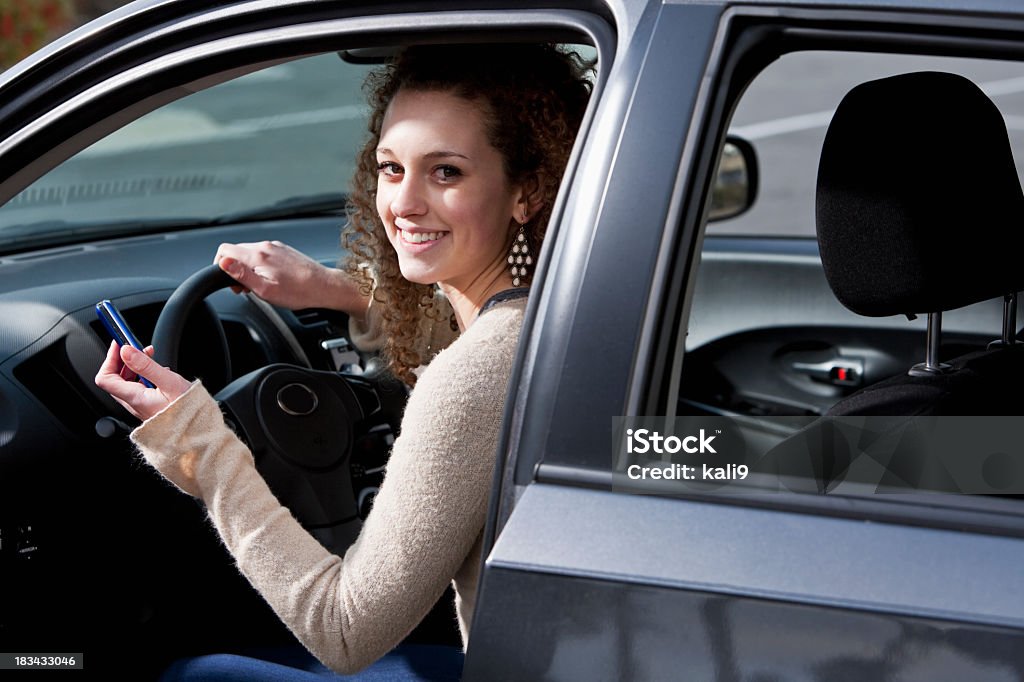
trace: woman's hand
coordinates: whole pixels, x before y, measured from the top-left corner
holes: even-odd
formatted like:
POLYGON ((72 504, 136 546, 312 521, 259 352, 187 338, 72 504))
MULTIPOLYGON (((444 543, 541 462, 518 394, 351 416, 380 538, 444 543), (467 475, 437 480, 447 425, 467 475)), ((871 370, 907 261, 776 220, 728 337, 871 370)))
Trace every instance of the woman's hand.
POLYGON ((145 353, 127 345, 119 348, 116 342, 111 342, 107 355, 95 378, 96 385, 107 392, 133 415, 144 421, 155 415, 188 390, 191 383, 176 373, 158 364, 151 357, 153 346, 147 347, 145 353), (141 375, 151 382, 155 388, 148 388, 136 380, 141 375))
POLYGON ((213 262, 242 285, 232 288, 235 292, 250 291, 269 303, 294 310, 311 307, 327 307, 325 300, 325 287, 331 286, 329 269, 289 246, 278 241, 264 241, 258 243, 220 244, 213 262))
POLYGON ((237 293, 250 291, 269 303, 294 310, 316 307, 338 310, 361 319, 365 317, 370 298, 360 293, 358 284, 340 270, 327 267, 287 245, 277 241, 264 241, 259 243, 221 244, 213 261, 241 285, 231 288, 237 293))

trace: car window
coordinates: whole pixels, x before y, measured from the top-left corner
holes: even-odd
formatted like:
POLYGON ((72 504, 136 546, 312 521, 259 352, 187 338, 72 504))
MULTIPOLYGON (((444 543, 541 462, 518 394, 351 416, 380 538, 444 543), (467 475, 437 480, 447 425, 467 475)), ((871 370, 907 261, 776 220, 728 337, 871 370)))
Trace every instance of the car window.
MULTIPOLYGON (((342 212, 358 149, 366 138, 368 109, 362 87, 365 76, 387 58, 388 49, 335 52, 286 61, 190 94, 141 117, 86 148, 35 181, 0 208, 0 252, 99 237, 115 237, 148 231, 315 213, 342 212)), ((596 49, 586 45, 570 45, 583 59, 596 61, 596 49)))
MULTIPOLYGON (((752 209, 737 219, 711 224, 703 241, 676 366, 679 389, 663 413, 677 418, 617 421, 622 456, 615 467, 627 485, 637 482, 625 474, 651 462, 675 473, 677 480, 638 481, 659 489, 692 491, 751 488, 819 493, 840 491, 854 495, 918 490, 996 494, 1024 491, 1009 453, 1021 432, 1020 418, 963 411, 964 416, 921 416, 887 406, 880 417, 842 411, 886 380, 906 376, 927 359, 929 320, 898 315, 871 317, 854 313, 839 302, 825 275, 815 235, 815 198, 819 156, 832 115, 847 92, 858 84, 898 74, 926 71, 956 73, 972 81, 995 103, 1007 125, 1019 183, 1023 148, 1024 65, 992 60, 832 52, 803 52, 785 55, 759 73, 739 101, 728 132, 751 142, 759 159, 760 192, 752 209), (889 464, 904 456, 915 471, 897 471, 889 464), (690 486, 682 468, 710 486, 690 486), (963 453, 977 453, 977 462, 965 467, 963 453), (713 480, 700 479, 703 466, 711 465, 713 480), (657 440, 675 434, 675 441, 657 440)), ((942 313, 936 347, 942 363, 982 354, 1003 332, 1004 300, 1000 297, 942 313)), ((912 178, 917 160, 908 152, 904 172, 912 178)), ((949 116, 950 136, 957 135, 958 121, 949 116)), ((875 274, 865 271, 861 279, 870 283, 875 274)), ((964 225, 964 240, 976 226, 964 225)))
POLYGON ((859 83, 901 73, 929 70, 961 74, 980 86, 996 103, 1004 114, 1019 173, 1024 176, 1024 67, 1018 62, 867 53, 857 54, 813 51, 784 54, 756 77, 740 101, 731 122, 730 132, 754 143, 761 172, 757 202, 748 213, 733 219, 711 223, 706 230, 709 235, 814 236, 814 193, 818 154, 834 110, 845 93, 859 83))
POLYGON ((297 213, 306 204, 318 209, 341 208, 357 150, 365 136, 367 111, 360 85, 372 65, 346 62, 336 52, 295 60, 260 70, 189 95, 149 113, 86 148, 33 183, 0 208, 0 249, 16 248, 22 242, 38 243, 100 229, 106 234, 131 233, 152 225, 202 223, 268 209, 290 201, 297 213))

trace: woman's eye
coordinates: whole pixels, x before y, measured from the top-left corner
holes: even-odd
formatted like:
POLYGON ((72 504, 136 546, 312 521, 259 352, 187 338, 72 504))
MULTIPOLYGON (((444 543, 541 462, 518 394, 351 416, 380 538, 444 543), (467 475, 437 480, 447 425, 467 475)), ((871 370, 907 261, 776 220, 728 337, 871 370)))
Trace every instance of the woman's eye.
POLYGON ((441 180, 449 180, 462 175, 461 170, 454 166, 448 165, 442 165, 435 168, 435 173, 441 180))
POLYGON ((379 163, 377 168, 378 172, 390 176, 401 174, 402 170, 400 165, 391 161, 385 161, 379 163))

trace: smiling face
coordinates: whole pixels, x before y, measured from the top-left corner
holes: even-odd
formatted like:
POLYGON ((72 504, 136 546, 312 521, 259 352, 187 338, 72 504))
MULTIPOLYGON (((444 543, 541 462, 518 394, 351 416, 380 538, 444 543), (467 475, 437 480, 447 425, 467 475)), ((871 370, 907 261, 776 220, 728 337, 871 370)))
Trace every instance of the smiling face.
POLYGON ((489 143, 482 105, 443 91, 400 90, 388 105, 377 149, 378 175, 376 207, 398 259, 402 276, 419 284, 441 283, 463 292, 474 290, 500 290, 512 285, 506 261, 516 218, 521 219, 526 208, 522 190, 507 179, 502 154, 489 143))

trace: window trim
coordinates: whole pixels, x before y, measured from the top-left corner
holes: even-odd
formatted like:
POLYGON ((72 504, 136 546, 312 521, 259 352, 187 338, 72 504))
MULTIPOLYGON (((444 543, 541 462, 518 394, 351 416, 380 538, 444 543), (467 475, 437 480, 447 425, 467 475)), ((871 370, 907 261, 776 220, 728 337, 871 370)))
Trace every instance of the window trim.
MULTIPOLYGON (((274 63, 337 50, 339 41, 349 39, 346 48, 413 43, 427 36, 433 41, 465 42, 471 37, 478 40, 505 41, 521 36, 535 42, 566 42, 587 37, 598 49, 599 59, 610 58, 613 40, 606 24, 595 15, 577 10, 533 10, 518 12, 484 10, 440 12, 401 13, 331 19, 260 28, 198 42, 193 39, 186 45, 157 54, 166 39, 153 39, 153 54, 143 62, 111 67, 93 84, 18 127, 0 141, 0 203, 5 203, 51 168, 115 130, 161 106, 195 92, 274 63)), ((23 108, 31 109, 34 101, 20 103, 23 108)), ((17 121, 19 112, 8 113, 17 121)))
MULTIPOLYGON (((716 42, 719 48, 708 62, 701 108, 696 109, 687 144, 694 158, 690 168, 681 165, 679 179, 691 172, 693 191, 679 182, 672 206, 698 206, 692 197, 703 197, 701 209, 671 214, 665 226, 665 238, 646 311, 637 357, 637 364, 627 400, 627 414, 673 414, 685 355, 685 335, 680 333, 688 324, 698 263, 705 235, 713 167, 739 97, 753 78, 774 59, 786 53, 813 50, 830 50, 918 54, 937 56, 1012 59, 1024 62, 1024 38, 1009 39, 1024 34, 1024 21, 900 11, 873 11, 735 6, 724 12, 716 42)), ((912 494, 876 496, 868 498, 786 492, 725 499, 711 495, 689 494, 686 499, 957 530, 1024 538, 1024 507, 1015 501, 996 497, 912 494)), ((543 473, 546 481, 593 485, 596 477, 569 476, 551 469, 543 473)))

